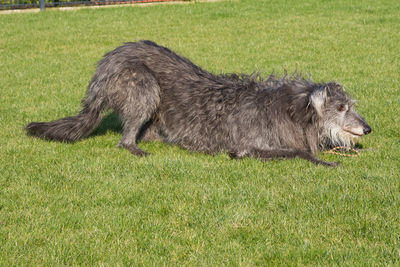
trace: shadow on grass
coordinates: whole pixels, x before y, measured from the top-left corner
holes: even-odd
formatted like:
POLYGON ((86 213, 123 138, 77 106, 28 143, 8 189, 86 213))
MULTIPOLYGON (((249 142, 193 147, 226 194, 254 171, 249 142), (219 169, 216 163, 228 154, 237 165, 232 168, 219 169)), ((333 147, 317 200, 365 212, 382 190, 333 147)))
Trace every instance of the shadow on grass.
POLYGON ((104 135, 108 132, 106 131, 111 131, 117 133, 122 133, 122 124, 117 114, 115 113, 110 113, 105 116, 99 126, 95 129, 93 133, 90 134, 88 138, 104 135))
MULTIPOLYGON (((90 138, 106 134, 109 131, 122 134, 123 130, 122 123, 117 114, 115 113, 110 113, 103 118, 101 124, 87 137, 90 138)), ((145 131, 147 130, 151 123, 151 121, 147 122, 142 126, 137 138, 142 141, 150 141, 148 140, 141 140, 144 135, 145 131)), ((155 139, 153 140, 158 140, 157 136, 153 136, 151 137, 155 139)))
POLYGON ((362 144, 357 142, 354 146, 354 148, 359 150, 363 149, 363 145, 362 144))

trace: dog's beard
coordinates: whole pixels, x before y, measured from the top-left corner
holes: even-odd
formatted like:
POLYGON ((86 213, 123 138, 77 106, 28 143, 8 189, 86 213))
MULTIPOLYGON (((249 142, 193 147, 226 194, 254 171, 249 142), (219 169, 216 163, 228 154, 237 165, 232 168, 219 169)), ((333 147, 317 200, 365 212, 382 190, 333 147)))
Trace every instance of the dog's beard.
POLYGON ((321 145, 323 149, 329 149, 335 147, 344 147, 349 148, 354 147, 355 142, 357 138, 356 136, 350 134, 345 131, 340 127, 336 125, 331 124, 327 124, 321 134, 321 145))

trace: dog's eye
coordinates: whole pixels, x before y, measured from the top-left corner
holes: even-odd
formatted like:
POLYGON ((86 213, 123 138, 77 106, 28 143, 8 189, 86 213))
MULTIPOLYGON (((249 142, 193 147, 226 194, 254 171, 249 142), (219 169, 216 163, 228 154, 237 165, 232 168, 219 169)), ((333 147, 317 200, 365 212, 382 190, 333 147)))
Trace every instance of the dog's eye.
POLYGON ((341 112, 345 111, 346 110, 346 106, 344 105, 339 105, 337 108, 338 111, 341 112))

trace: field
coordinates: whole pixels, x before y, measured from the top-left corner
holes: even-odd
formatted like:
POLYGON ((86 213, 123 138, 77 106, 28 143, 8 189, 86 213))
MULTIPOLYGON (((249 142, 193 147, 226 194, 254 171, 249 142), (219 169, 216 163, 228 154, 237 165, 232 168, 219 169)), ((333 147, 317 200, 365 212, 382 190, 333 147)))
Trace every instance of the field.
POLYGON ((395 0, 337 1, 249 1, 243 0, 169 5, 131 6, 63 11, 50 9, 40 13, 0 14, 0 266, 113 265, 154 266, 170 265, 221 266, 288 265, 400 265, 400 51, 400 2, 395 0), (361 140, 362 148, 360 156, 353 158, 321 153, 320 158, 343 163, 338 168, 319 167, 301 159, 264 162, 253 159, 231 160, 227 154, 213 156, 192 152, 158 142, 140 143, 140 147, 152 154, 147 158, 137 158, 116 146, 121 136, 121 125, 115 115, 109 114, 98 129, 88 138, 73 145, 35 139, 26 136, 23 129, 28 122, 52 120, 77 113, 96 64, 104 54, 124 42, 149 39, 171 48, 213 73, 245 72, 282 73, 302 72, 310 75, 314 81, 339 81, 357 101, 357 109, 373 128, 372 133, 361 140))

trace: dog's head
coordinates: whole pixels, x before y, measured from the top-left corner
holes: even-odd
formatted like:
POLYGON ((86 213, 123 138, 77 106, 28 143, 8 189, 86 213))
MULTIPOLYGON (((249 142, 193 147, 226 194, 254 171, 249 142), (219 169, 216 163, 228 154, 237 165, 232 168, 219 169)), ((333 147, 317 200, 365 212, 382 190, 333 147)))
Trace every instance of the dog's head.
POLYGON ((336 146, 344 146, 349 147, 354 144, 354 140, 371 132, 371 128, 367 123, 355 110, 354 106, 355 102, 343 89, 342 85, 333 82, 325 84, 314 89, 310 95, 309 102, 316 112, 321 126, 321 136, 323 143, 322 145, 327 147, 336 146))

